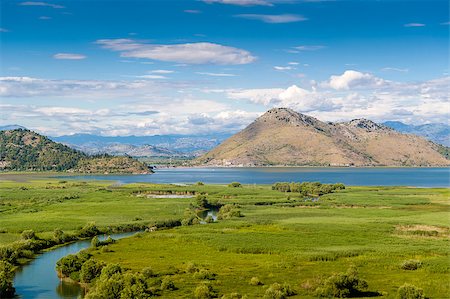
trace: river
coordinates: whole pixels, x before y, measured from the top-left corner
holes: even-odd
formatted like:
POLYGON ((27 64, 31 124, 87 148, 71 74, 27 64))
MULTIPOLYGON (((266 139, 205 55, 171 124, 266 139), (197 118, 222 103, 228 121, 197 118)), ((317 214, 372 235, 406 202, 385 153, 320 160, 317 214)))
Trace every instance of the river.
MULTIPOLYGON (((79 298, 83 293, 83 289, 80 285, 73 283, 61 281, 57 276, 55 268, 57 261, 61 258, 70 254, 74 254, 90 246, 90 240, 81 240, 40 254, 28 264, 20 268, 16 273, 14 281, 14 286, 16 289, 17 298, 30 299, 52 299, 56 298, 73 299, 79 298)), ((112 234, 111 237, 115 239, 119 239, 130 236, 135 234, 135 232, 112 234)), ((99 240, 104 240, 107 236, 99 236, 99 240)))

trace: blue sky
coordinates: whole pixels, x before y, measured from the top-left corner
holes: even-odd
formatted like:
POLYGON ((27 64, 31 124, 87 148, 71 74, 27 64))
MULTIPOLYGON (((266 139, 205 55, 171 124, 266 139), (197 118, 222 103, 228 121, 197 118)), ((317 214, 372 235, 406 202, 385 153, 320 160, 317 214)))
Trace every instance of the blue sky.
POLYGON ((115 135, 191 134, 217 132, 235 132, 271 107, 288 107, 323 120, 342 121, 365 117, 376 121, 397 120, 409 123, 448 122, 449 53, 449 1, 432 0, 414 1, 387 0, 321 1, 230 0, 100 1, 6 1, 1 2, 0 124, 17 123, 49 135, 84 133, 115 135))

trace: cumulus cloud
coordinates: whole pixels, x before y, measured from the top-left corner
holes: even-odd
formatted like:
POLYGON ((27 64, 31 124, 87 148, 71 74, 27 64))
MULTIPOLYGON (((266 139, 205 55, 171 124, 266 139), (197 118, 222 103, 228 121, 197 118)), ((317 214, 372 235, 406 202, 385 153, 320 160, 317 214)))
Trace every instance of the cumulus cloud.
POLYGON ((81 60, 86 58, 86 56, 81 54, 69 53, 58 53, 53 55, 53 58, 57 59, 66 60, 81 60))
POLYGON ((249 52, 245 50, 223 45, 206 42, 175 44, 151 44, 129 39, 102 39, 95 42, 106 49, 120 52, 121 57, 148 59, 172 62, 192 64, 209 64, 230 65, 247 64, 253 62, 256 58, 249 52))
POLYGON ((285 88, 223 90, 227 97, 234 100, 243 100, 262 105, 267 108, 276 107, 289 107, 301 112, 307 113, 323 120, 346 120, 364 117, 377 121, 396 120, 419 123, 430 122, 447 122, 450 111, 448 104, 449 100, 448 86, 450 86, 450 76, 422 82, 395 82, 376 77, 372 74, 348 70, 340 75, 331 76, 328 80, 321 83, 311 83, 311 88, 303 88, 295 85, 285 88))
POLYGON ((347 70, 341 75, 335 75, 331 76, 329 81, 323 85, 328 86, 336 90, 347 90, 351 88, 366 87, 372 87, 379 86, 383 85, 386 81, 371 74, 367 73, 362 73, 357 71, 351 70, 347 70))
POLYGON ((235 17, 243 18, 253 20, 258 20, 267 23, 288 23, 304 21, 308 20, 308 19, 300 15, 290 14, 272 15, 262 14, 237 14, 239 15, 235 15, 235 17))
POLYGON ((23 6, 38 6, 51 7, 56 9, 60 9, 65 8, 65 7, 61 5, 53 4, 45 2, 25 1, 27 2, 21 2, 20 5, 23 6))
POLYGON ((209 4, 213 3, 217 3, 234 5, 243 6, 273 6, 273 5, 270 1, 262 0, 204 0, 202 1, 209 4))

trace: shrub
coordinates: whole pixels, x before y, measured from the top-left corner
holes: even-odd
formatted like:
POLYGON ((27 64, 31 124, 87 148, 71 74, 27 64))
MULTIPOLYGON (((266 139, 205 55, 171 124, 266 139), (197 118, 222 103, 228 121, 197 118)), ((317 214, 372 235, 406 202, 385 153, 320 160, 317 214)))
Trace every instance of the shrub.
POLYGON ((422 263, 420 261, 416 260, 407 260, 403 262, 401 266, 401 269, 406 270, 416 270, 422 266, 422 263))
POLYGON ((236 292, 228 294, 226 294, 221 297, 221 299, 244 299, 248 297, 246 295, 242 295, 236 292))
POLYGON ((108 264, 102 269, 101 273, 101 277, 103 278, 107 278, 111 277, 115 274, 119 274, 122 273, 122 268, 117 264, 108 264))
POLYGON ((185 267, 185 272, 188 273, 193 273, 198 271, 198 267, 193 262, 189 262, 185 267))
POLYGON ((346 273, 341 273, 332 275, 321 284, 316 290, 316 295, 322 297, 336 297, 343 298, 356 296, 367 289, 368 285, 366 281, 358 277, 357 271, 355 267, 350 267, 346 273))
POLYGON ((152 277, 156 276, 152 268, 151 267, 147 267, 142 270, 142 274, 144 277, 144 278, 148 279, 152 277))
POLYGON ((94 236, 91 241, 91 247, 95 248, 100 246, 101 244, 101 243, 97 236, 94 236))
POLYGON ((198 194, 196 197, 196 205, 201 208, 207 208, 209 205, 206 195, 202 194, 198 194))
POLYGON ((21 234, 21 239, 26 240, 32 240, 36 239, 36 236, 34 231, 32 230, 24 230, 21 234))
POLYGON ((199 181, 200 182, 196 182, 195 185, 199 186, 203 186, 205 184, 203 182, 199 181))
POLYGON ((217 216, 217 217, 219 220, 224 219, 229 219, 235 217, 242 217, 242 215, 241 213, 238 205, 231 204, 227 204, 223 206, 219 209, 217 216))
POLYGON ((278 283, 274 283, 267 289, 265 293, 264 298, 269 299, 281 299, 286 298, 290 296, 292 296, 296 294, 289 285, 285 283, 282 285, 278 283))
POLYGON ((210 215, 209 215, 203 220, 207 223, 213 223, 214 221, 213 217, 210 215))
POLYGON ((176 288, 174 282, 170 279, 171 278, 167 276, 163 278, 161 282, 161 290, 176 290, 176 288))
POLYGON ((0 298, 10 298, 14 297, 15 292, 15 288, 13 286, 14 273, 13 268, 11 264, 5 261, 0 261, 0 298))
POLYGON ((93 259, 90 259, 83 263, 83 264, 80 271, 80 281, 85 283, 89 283, 96 278, 99 277, 104 266, 104 264, 93 259))
POLYGON ((197 279, 201 279, 214 280, 216 276, 216 274, 209 271, 205 269, 202 269, 197 272, 195 272, 193 276, 197 279))
POLYGON ((406 283, 398 288, 397 297, 399 299, 425 299, 425 297, 423 294, 423 290, 413 285, 406 283))
MULTIPOLYGON (((68 255, 62 258, 58 261, 56 265, 56 269, 60 276, 65 277, 71 277, 72 279, 72 273, 78 273, 81 269, 82 266, 85 261, 89 259, 90 256, 85 254, 79 254, 75 255, 68 255)), ((73 279, 76 280, 78 279, 73 279)))
POLYGON ((237 187, 242 187, 242 184, 238 182, 233 182, 229 184, 228 187, 239 188, 237 187))
POLYGON ((64 243, 66 241, 66 237, 64 232, 60 229, 55 229, 53 233, 53 240, 57 243, 64 243))
POLYGON ((97 227, 94 222, 89 222, 91 223, 87 223, 84 227, 82 227, 79 233, 81 237, 89 237, 94 236, 100 233, 99 229, 97 227))
POLYGON ((250 280, 249 284, 255 286, 263 285, 263 284, 259 279, 258 277, 252 277, 250 280))
POLYGON ((194 291, 194 297, 198 299, 206 299, 213 298, 216 296, 216 292, 213 290, 212 286, 208 283, 203 283, 199 285, 198 285, 194 291))

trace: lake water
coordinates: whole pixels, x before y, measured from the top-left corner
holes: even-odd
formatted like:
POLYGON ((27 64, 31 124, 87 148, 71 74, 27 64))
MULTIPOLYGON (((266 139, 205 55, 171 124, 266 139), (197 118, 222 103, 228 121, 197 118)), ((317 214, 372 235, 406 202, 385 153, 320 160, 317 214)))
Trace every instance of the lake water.
POLYGON ((245 184, 271 184, 275 182, 286 181, 290 182, 295 181, 319 181, 323 183, 334 183, 339 182, 349 185, 390 186, 442 187, 450 187, 450 168, 334 168, 278 167, 268 167, 266 168, 176 168, 156 169, 154 174, 144 175, 100 175, 78 176, 67 176, 68 179, 95 180, 112 180, 122 184, 141 182, 183 184, 188 184, 200 181, 205 183, 216 184, 226 184, 235 181, 245 184))
MULTIPOLYGON (((57 276, 55 268, 57 261, 61 258, 70 254, 75 254, 81 250, 89 247, 91 240, 82 240, 43 253, 39 255, 28 264, 20 268, 15 274, 14 285, 16 289, 17 298, 30 299, 46 299, 53 298, 76 299, 83 294, 83 289, 77 284, 61 281, 57 276)), ((112 234, 111 237, 118 239, 133 235, 136 232, 128 233, 112 234)), ((99 240, 104 240, 107 236, 99 236, 99 240)))

